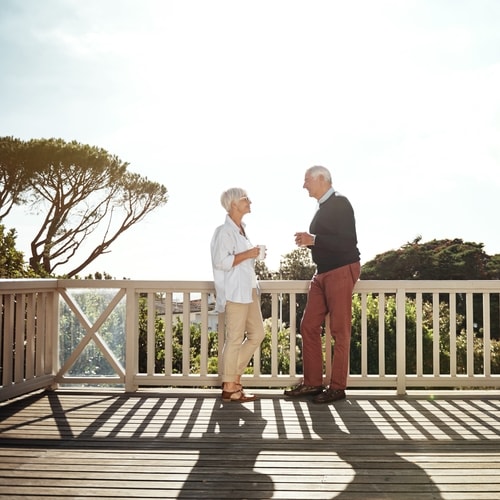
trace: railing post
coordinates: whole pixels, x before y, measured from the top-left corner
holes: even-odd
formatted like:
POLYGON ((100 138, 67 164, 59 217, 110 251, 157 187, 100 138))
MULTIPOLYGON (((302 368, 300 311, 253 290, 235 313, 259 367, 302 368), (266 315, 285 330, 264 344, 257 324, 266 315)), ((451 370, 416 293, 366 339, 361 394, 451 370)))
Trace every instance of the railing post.
MULTIPOLYGON (((218 338, 218 355, 217 353, 218 364, 222 358, 222 353, 225 341, 226 330, 225 317, 225 313, 218 313, 218 322, 217 326, 218 338)), ((217 378, 217 384, 222 384, 222 380, 220 376, 221 368, 219 364, 218 365, 219 378, 217 378)))
POLYGON ((133 286, 129 285, 126 292, 126 324, 125 328, 126 332, 125 370, 125 388, 126 392, 135 392, 139 387, 133 382, 138 368, 138 339, 136 334, 137 328, 137 313, 138 303, 137 303, 135 290, 133 286))
POLYGON ((406 312, 405 308, 406 302, 406 293, 405 289, 397 288, 396 291, 396 365, 397 387, 397 394, 402 395, 406 394, 406 312))
POLYGON ((59 386, 56 375, 59 371, 61 367, 60 362, 60 313, 59 284, 56 285, 57 290, 50 294, 46 303, 48 311, 48 327, 45 333, 45 352, 44 356, 46 373, 51 373, 54 377, 54 381, 51 385, 51 390, 57 390, 59 386))

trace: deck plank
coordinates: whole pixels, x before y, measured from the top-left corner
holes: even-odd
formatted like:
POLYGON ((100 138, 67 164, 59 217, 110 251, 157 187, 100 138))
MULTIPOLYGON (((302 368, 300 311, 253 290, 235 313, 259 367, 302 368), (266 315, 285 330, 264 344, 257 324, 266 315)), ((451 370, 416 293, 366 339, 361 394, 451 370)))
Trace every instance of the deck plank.
POLYGON ((314 405, 309 401, 289 401, 276 391, 257 390, 259 401, 243 405, 221 403, 218 391, 170 390, 131 393, 67 391, 41 392, 0 405, 0 498, 123 499, 171 498, 216 499, 275 499, 408 500, 491 500, 500 498, 500 394, 496 391, 421 393, 400 397, 378 391, 349 391, 347 400, 331 405, 314 405))

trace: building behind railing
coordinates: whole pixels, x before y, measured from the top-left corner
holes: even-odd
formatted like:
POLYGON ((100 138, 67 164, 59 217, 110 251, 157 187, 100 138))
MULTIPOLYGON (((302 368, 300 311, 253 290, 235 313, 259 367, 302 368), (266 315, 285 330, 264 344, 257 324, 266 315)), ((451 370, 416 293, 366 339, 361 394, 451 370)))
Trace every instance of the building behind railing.
MULTIPOLYGON (((0 280, 1 316, 0 371, 0 401, 46 387, 116 387, 130 392, 142 387, 220 387, 220 380, 214 363, 223 344, 224 316, 213 312, 213 281, 62 280, 0 280)), ((349 387, 393 389, 402 395, 410 388, 500 388, 498 333, 500 329, 499 307, 500 281, 487 281, 359 281, 355 288, 353 335, 349 387)), ((296 382, 301 378, 301 340, 298 331, 299 307, 306 299, 308 281, 262 281, 260 285, 262 296, 270 310, 265 352, 254 355, 251 373, 244 375, 244 384, 251 387, 281 388, 296 382), (283 317, 283 305, 286 300, 287 318, 283 317)), ((331 372, 330 355, 332 348, 328 328, 325 337, 325 381, 331 372)))

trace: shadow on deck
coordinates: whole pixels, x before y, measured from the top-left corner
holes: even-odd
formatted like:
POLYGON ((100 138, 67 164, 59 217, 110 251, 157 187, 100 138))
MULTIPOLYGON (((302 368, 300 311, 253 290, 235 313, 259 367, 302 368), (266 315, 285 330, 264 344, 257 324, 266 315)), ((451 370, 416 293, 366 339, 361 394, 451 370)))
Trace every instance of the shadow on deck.
POLYGON ((109 498, 281 499, 339 499, 343 500, 402 499, 498 499, 500 495, 500 396, 498 391, 415 393, 402 397, 379 391, 348 391, 348 399, 332 405, 314 405, 309 400, 295 401, 287 400, 277 391, 255 390, 260 397, 255 403, 221 403, 219 391, 167 389, 133 393, 74 391, 41 392, 0 405, 0 498, 109 498))

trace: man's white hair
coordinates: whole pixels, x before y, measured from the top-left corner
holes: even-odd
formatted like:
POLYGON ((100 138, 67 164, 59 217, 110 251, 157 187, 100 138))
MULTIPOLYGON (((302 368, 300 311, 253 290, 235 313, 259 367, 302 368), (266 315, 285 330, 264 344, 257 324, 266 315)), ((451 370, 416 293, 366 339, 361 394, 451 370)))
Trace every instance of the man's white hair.
POLYGON ((330 171, 326 168, 322 166, 313 166, 308 169, 306 173, 308 173, 311 177, 316 178, 320 175, 322 175, 325 181, 329 182, 331 185, 332 181, 330 171))

